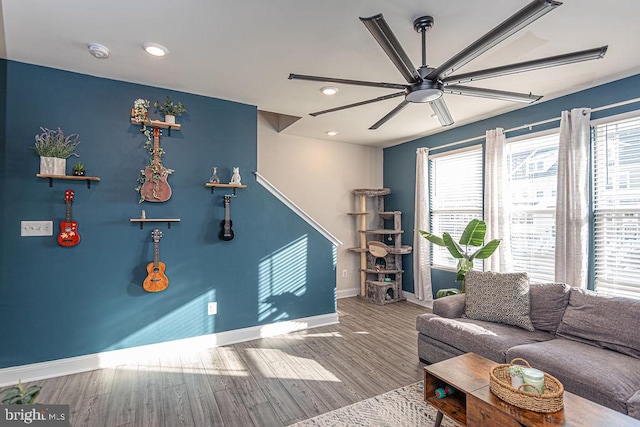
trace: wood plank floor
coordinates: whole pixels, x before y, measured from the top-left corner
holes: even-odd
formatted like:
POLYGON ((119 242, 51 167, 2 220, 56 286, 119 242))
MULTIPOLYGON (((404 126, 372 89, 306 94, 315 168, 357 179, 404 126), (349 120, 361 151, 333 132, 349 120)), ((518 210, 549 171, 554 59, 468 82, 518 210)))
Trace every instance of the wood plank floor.
POLYGON ((338 300, 339 324, 171 357, 159 357, 153 360, 45 380, 36 382, 43 387, 38 402, 70 405, 72 426, 281 426, 291 424, 421 380, 424 366, 417 358, 415 317, 429 310, 406 301, 378 307, 358 297, 338 300))

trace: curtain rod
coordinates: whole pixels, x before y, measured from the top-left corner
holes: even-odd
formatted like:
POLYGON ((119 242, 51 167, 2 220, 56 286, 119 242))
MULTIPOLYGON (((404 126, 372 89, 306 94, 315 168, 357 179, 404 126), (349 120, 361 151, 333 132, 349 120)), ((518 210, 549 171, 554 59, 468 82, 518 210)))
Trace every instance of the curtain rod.
MULTIPOLYGON (((560 120, 560 117, 559 117, 549 119, 519 126, 504 130, 504 134, 505 133, 511 132, 527 128, 531 129, 532 127, 554 122, 560 120)), ((632 99, 591 109, 592 112, 602 111, 605 110, 634 103, 640 102, 640 98, 634 98, 632 99)), ((431 149, 436 150, 442 149, 475 141, 485 139, 486 135, 480 135, 478 136, 459 141, 454 142, 431 148, 431 149)))

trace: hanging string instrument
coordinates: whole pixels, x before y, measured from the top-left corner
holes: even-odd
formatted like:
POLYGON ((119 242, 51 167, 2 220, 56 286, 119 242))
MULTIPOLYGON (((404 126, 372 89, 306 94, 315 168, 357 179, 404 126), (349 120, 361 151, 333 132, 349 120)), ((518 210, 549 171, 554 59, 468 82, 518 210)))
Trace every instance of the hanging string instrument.
POLYGON ((165 202, 171 197, 172 191, 167 179, 169 174, 167 168, 161 165, 160 160, 160 148, 159 143, 160 129, 154 126, 153 131, 154 142, 153 149, 153 159, 152 164, 146 167, 144 171, 145 181, 140 190, 141 195, 145 201, 152 202, 165 202))

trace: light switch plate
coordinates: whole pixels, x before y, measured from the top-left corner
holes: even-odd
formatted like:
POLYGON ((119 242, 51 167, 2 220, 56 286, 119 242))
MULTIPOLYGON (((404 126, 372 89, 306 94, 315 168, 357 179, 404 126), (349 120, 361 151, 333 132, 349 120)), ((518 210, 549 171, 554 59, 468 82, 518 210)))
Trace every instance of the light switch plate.
POLYGON ((53 221, 21 221, 21 236, 53 236, 53 221))

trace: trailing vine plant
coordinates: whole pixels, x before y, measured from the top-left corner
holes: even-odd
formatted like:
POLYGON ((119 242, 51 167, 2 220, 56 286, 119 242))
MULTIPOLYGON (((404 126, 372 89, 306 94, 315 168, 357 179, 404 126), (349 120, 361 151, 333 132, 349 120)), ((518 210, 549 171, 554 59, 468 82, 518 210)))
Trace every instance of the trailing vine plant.
MULTIPOLYGON (((150 106, 150 101, 142 99, 138 99, 134 101, 134 107, 132 110, 132 116, 137 123, 142 123, 141 132, 145 135, 146 139, 143 147, 148 149, 150 156, 149 164, 145 168, 140 170, 137 180, 137 185, 134 190, 140 193, 143 185, 147 180, 145 175, 145 171, 148 167, 152 172, 152 182, 158 182, 164 176, 174 173, 173 169, 163 167, 161 157, 165 152, 160 146, 158 149, 158 165, 154 164, 154 158, 155 152, 152 141, 152 130, 146 126, 148 109, 150 106)), ((142 203, 145 199, 141 193, 139 203, 142 203)), ((155 188, 153 196, 156 197, 155 188)))

